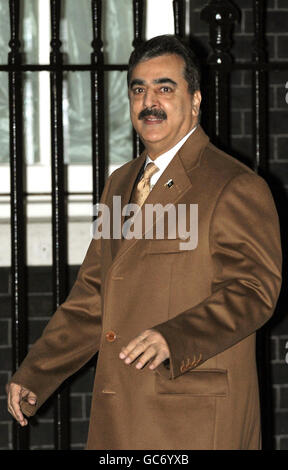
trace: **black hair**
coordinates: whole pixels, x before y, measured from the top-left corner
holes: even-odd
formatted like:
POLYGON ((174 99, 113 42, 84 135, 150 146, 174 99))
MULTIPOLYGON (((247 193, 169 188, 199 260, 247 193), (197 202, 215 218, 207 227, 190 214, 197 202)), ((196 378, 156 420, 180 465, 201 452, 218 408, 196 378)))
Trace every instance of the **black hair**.
POLYGON ((139 63, 162 55, 175 54, 181 57, 185 61, 184 77, 188 84, 188 91, 193 95, 195 91, 200 89, 200 73, 197 59, 192 51, 184 42, 184 41, 173 35, 163 35, 154 37, 147 41, 140 43, 134 50, 131 55, 129 60, 127 78, 128 86, 129 88, 133 68, 139 63))

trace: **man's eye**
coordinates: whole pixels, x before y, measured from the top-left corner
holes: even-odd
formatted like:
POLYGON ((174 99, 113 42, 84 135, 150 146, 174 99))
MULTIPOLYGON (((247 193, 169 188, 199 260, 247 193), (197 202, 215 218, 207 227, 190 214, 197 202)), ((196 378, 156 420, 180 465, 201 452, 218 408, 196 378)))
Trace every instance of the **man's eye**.
POLYGON ((139 94, 143 93, 144 89, 141 87, 135 87, 137 88, 133 88, 133 90, 132 90, 134 94, 139 94))
POLYGON ((168 93, 172 91, 171 87, 167 86, 164 86, 160 88, 161 92, 166 93, 168 93))

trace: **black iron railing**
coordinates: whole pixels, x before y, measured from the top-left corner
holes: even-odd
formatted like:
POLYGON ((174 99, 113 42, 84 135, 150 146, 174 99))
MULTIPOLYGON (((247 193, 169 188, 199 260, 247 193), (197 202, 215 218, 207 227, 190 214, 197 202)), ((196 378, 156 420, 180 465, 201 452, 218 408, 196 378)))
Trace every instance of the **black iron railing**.
MULTIPOLYGON (((67 220, 66 205, 68 195, 64 162, 62 100, 63 72, 80 71, 91 71, 91 90, 92 128, 91 157, 93 172, 93 204, 98 202, 104 186, 107 163, 105 143, 104 100, 104 71, 127 71, 127 64, 104 64, 102 33, 102 0, 91 0, 93 38, 90 64, 64 64, 61 50, 60 25, 61 0, 51 0, 51 29, 52 33, 50 63, 42 65, 36 64, 23 64, 22 60, 19 36, 21 0, 9 0, 11 31, 10 50, 7 64, 0 66, 0 70, 9 74, 10 144, 11 187, 12 292, 13 354, 13 370, 17 369, 27 353, 26 222, 25 206, 27 197, 23 151, 22 90, 22 76, 25 71, 37 72, 49 71, 51 84, 51 132, 52 154, 51 162, 52 182, 53 270, 54 309, 64 301, 67 294, 67 220)), ((230 140, 229 109, 230 73, 235 70, 249 70, 253 77, 253 108, 254 164, 255 172, 265 170, 267 159, 267 72, 288 69, 287 62, 268 62, 265 45, 265 16, 266 6, 264 0, 251 0, 254 13, 254 43, 250 62, 238 63, 232 60, 230 50, 234 24, 239 18, 240 8, 228 0, 212 0, 203 7, 201 19, 209 24, 211 52, 206 63, 202 64, 209 77, 209 93, 205 105, 204 113, 208 132, 215 143, 229 149, 230 140)), ((69 386, 64 386, 56 396, 55 405, 55 449, 69 449, 69 412, 68 408, 69 386)), ((143 41, 145 0, 132 0, 134 31, 133 47, 143 41)), ((181 37, 185 38, 185 0, 173 0, 175 33, 181 37)), ((13 449, 29 449, 28 428, 23 429, 14 423, 13 432, 13 449)), ((141 148, 140 140, 134 132, 133 139, 134 157, 139 155, 141 148)))

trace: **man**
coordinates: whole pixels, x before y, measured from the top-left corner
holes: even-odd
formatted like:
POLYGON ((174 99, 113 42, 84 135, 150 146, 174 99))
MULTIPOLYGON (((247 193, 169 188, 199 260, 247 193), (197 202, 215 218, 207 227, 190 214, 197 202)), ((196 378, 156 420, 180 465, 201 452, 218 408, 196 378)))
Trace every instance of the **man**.
POLYGON ((87 449, 259 449, 261 444, 258 387, 255 354, 255 333, 272 315, 278 297, 281 280, 281 256, 278 220, 271 194, 265 182, 247 167, 214 147, 198 123, 200 103, 199 75, 190 51, 174 36, 162 36, 149 40, 133 52, 129 62, 128 81, 131 119, 145 146, 145 151, 140 157, 124 165, 110 176, 103 192, 101 203, 109 208, 110 223, 118 219, 113 198, 121 195, 121 209, 130 202, 140 207, 133 220, 138 233, 133 239, 133 222, 122 213, 121 220, 122 233, 113 238, 96 236, 91 243, 72 290, 66 301, 57 311, 9 384, 8 406, 11 413, 23 426, 27 424, 26 416, 32 415, 61 383, 81 367, 99 350, 93 395, 87 449), (193 212, 191 208, 198 207, 197 222, 192 226, 194 244, 184 237, 180 210, 184 206, 186 224, 193 212), (148 223, 146 209, 157 204, 168 209, 148 223), (179 208, 176 227, 169 228, 168 208, 179 208), (155 237, 154 230, 162 222, 164 237, 155 237))

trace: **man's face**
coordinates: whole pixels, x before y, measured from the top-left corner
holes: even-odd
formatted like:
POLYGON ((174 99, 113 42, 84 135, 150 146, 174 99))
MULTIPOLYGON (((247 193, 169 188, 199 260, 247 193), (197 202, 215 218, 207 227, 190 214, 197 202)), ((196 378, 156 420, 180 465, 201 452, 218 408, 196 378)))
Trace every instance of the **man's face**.
POLYGON ((184 77, 184 60, 176 54, 170 54, 153 58, 139 63, 133 69, 129 86, 130 112, 132 123, 148 151, 150 157, 154 159, 161 154, 173 147, 178 142, 197 124, 201 98, 200 91, 196 91, 192 97, 188 90, 188 84, 184 77))

